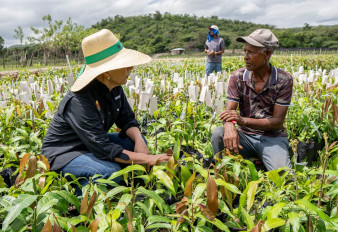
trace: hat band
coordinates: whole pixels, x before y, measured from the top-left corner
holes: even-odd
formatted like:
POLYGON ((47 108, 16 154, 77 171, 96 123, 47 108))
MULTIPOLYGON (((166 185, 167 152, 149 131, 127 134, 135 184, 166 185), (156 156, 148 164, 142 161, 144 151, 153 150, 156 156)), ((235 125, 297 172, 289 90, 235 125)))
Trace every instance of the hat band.
POLYGON ((92 55, 85 57, 84 57, 86 64, 90 64, 95 63, 104 59, 108 57, 113 55, 122 50, 123 46, 121 42, 119 40, 117 43, 112 46, 107 48, 108 49, 102 50, 102 51, 92 55))

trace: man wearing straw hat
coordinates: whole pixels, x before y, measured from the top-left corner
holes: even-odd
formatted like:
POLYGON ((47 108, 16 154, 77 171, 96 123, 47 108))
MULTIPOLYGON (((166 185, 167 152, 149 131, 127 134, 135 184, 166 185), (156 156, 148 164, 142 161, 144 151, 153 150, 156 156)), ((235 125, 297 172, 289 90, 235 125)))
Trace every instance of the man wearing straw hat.
POLYGON ((214 130, 212 136, 212 143, 214 155, 226 148, 240 154, 244 157, 256 156, 260 158, 267 170, 272 170, 283 167, 291 167, 288 149, 288 140, 283 125, 287 111, 291 101, 293 82, 292 77, 286 72, 271 65, 269 61, 274 50, 279 46, 277 37, 270 30, 264 29, 258 29, 248 36, 238 37, 236 41, 245 43, 244 48, 244 59, 246 66, 234 72, 230 78, 227 93, 226 110, 220 114, 220 118, 224 123, 223 127, 219 127, 214 130), (239 105, 239 113, 235 112, 239 105), (237 131, 235 124, 239 125, 237 131))
POLYGON ((206 60, 205 72, 208 77, 214 70, 216 73, 222 71, 222 55, 224 52, 225 46, 223 38, 219 37, 219 29, 216 25, 212 25, 209 29, 208 35, 205 44, 205 53, 207 53, 206 60))
MULTIPOLYGON (((130 72, 135 65, 142 65, 152 60, 149 56, 134 50, 126 49, 110 30, 104 29, 85 38, 82 42, 82 49, 86 64, 82 69, 78 78, 61 102, 45 136, 42 147, 42 154, 48 158, 52 170, 64 173, 70 173, 78 177, 85 177, 78 180, 82 186, 88 184, 88 178, 98 173, 106 179, 113 173, 121 169, 120 165, 131 164, 138 164, 153 165, 167 161, 171 158, 166 154, 151 155, 145 141, 140 132, 139 125, 123 91, 121 85, 126 84, 130 72), (114 123, 122 130, 118 133, 107 133, 114 123)), ((118 182, 119 178, 113 179, 118 182)))

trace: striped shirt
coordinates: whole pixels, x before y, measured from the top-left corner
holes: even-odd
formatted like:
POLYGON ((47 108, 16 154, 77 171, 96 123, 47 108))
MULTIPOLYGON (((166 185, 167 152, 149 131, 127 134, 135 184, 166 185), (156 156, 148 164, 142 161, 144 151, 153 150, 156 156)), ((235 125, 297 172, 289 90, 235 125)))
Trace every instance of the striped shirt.
MULTIPOLYGON (((290 74, 282 70, 275 67, 270 64, 272 70, 268 80, 260 93, 255 90, 252 72, 242 68, 236 71, 231 75, 227 91, 227 100, 239 103, 240 116, 244 117, 260 119, 265 118, 271 118, 273 114, 274 105, 289 106, 291 101, 293 84, 293 80, 290 74)), ((287 136, 283 129, 279 130, 263 131, 249 128, 240 125, 239 130, 248 134, 257 134, 275 137, 276 136, 281 136, 285 137, 287 136)))

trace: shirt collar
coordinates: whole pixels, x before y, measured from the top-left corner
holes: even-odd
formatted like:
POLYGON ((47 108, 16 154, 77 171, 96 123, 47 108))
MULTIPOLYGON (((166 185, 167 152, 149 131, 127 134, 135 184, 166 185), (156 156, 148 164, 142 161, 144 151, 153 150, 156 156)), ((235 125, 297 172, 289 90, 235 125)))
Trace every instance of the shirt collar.
MULTIPOLYGON (((270 66, 272 70, 271 75, 270 73, 269 82, 270 80, 269 84, 275 85, 277 82, 277 69, 278 68, 274 67, 271 63, 270 66)), ((252 73, 252 71, 248 71, 246 68, 243 75, 243 81, 248 81, 249 79, 249 83, 251 83, 252 73)))

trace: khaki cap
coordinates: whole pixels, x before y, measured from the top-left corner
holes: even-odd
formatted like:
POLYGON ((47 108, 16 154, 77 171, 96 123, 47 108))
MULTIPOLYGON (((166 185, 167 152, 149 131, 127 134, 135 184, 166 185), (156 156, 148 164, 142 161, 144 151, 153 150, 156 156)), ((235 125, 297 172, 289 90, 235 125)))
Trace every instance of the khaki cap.
POLYGON ((245 36, 239 37, 235 40, 237 41, 240 42, 246 42, 254 46, 259 47, 264 47, 271 48, 275 49, 275 48, 279 47, 279 43, 277 38, 270 30, 266 29, 258 29, 250 34, 249 36, 245 36))

